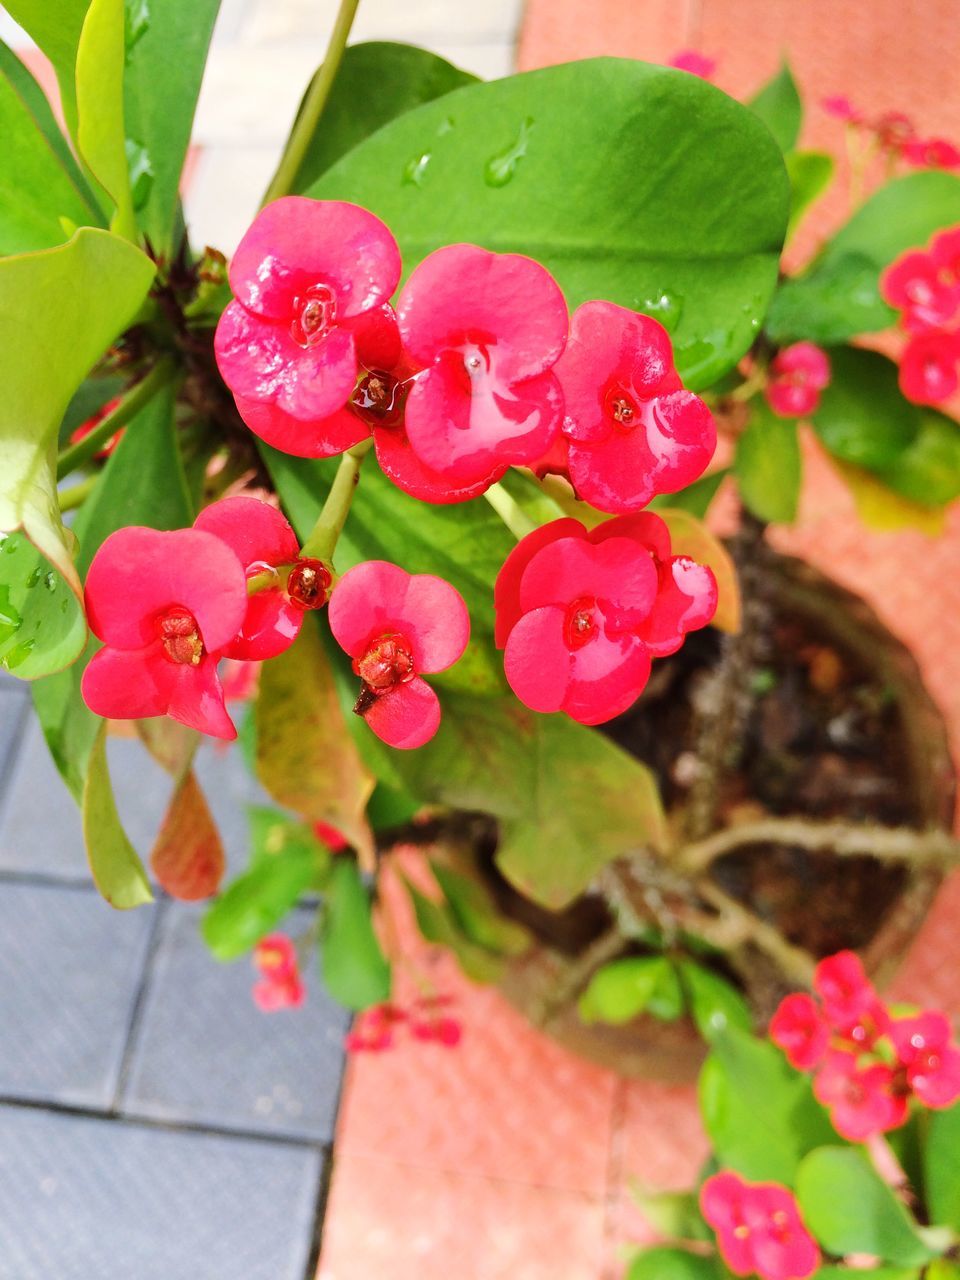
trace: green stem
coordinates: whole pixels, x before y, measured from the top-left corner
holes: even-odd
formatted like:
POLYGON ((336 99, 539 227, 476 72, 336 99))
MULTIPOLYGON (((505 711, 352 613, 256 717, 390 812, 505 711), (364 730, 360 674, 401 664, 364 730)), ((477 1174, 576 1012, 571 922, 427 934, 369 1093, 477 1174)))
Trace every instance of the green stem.
POLYGON ((351 27, 359 4, 359 0, 341 0, 337 16, 324 59, 308 90, 301 110, 294 124, 281 160, 264 196, 261 207, 290 192, 307 152, 328 99, 342 59, 351 27))
POLYGON ((342 455, 338 470, 326 500, 314 528, 301 549, 302 557, 317 559, 330 564, 352 502, 363 460, 373 444, 371 439, 361 443, 342 455))
POLYGON ((484 497, 510 531, 519 541, 539 526, 527 515, 516 501, 498 481, 485 491, 484 497))
POLYGON ((129 389, 114 409, 83 438, 60 453, 57 465, 57 479, 61 479, 85 463, 110 441, 117 431, 126 425, 153 397, 164 386, 174 379, 177 366, 171 357, 163 357, 146 376, 129 389))
POLYGON ((68 489, 58 493, 58 500, 61 513, 65 513, 74 510, 83 504, 97 483, 99 476, 95 475, 89 477, 68 489))

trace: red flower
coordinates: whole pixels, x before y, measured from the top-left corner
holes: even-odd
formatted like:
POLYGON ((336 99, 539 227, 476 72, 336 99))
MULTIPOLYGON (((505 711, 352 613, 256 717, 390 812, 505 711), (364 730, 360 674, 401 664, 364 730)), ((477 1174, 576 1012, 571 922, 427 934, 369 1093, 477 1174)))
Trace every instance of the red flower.
POLYGON ((922 251, 911 251, 904 254, 883 272, 880 282, 881 293, 885 301, 903 312, 902 321, 908 332, 919 333, 949 323, 960 309, 960 288, 955 284, 948 283, 941 274, 941 268, 932 255, 922 251))
POLYGON ((406 1011, 391 1003, 384 1003, 365 1010, 357 1019, 351 1031, 345 1036, 344 1045, 348 1052, 381 1052, 393 1047, 395 1028, 407 1019, 406 1011))
POLYGON ((130 526, 110 535, 98 551, 87 576, 86 597, 89 625, 106 646, 94 655, 82 677, 82 695, 91 711, 108 718, 140 718, 164 714, 212 736, 230 739, 237 733, 226 709, 217 671, 218 659, 240 630, 247 610, 246 577, 237 555, 218 538, 201 530, 160 531, 130 526))
POLYGON ((813 982, 814 988, 823 1001, 826 1017, 833 1024, 848 1025, 856 1021, 860 1015, 874 1008, 878 998, 858 956, 851 951, 842 951, 820 961, 816 967, 813 982))
POLYGON ((844 95, 835 95, 822 99, 821 104, 822 108, 830 115, 847 123, 852 124, 861 123, 864 118, 862 112, 852 104, 849 98, 844 95))
POLYGON ((914 138, 916 134, 915 126, 909 117, 904 113, 896 111, 888 111, 879 117, 873 125, 874 130, 881 147, 893 152, 901 152, 910 140, 914 138))
POLYGON ((672 68, 681 70, 700 78, 710 80, 716 68, 716 60, 708 57, 694 50, 682 50, 675 54, 666 65, 672 68))
POLYGON ((830 1028, 812 997, 805 994, 793 994, 783 999, 770 1023, 769 1032, 772 1041, 782 1049, 791 1065, 800 1070, 809 1070, 818 1064, 826 1054, 830 1039, 830 1028))
POLYGON ((816 410, 820 398, 819 392, 830 382, 830 367, 828 357, 824 351, 810 342, 799 342, 781 350, 770 364, 771 375, 765 387, 765 397, 774 413, 785 418, 807 416, 816 410))
POLYGON ((436 694, 420 675, 445 670, 461 657, 469 637, 469 616, 463 598, 449 583, 431 575, 410 575, 396 565, 374 560, 349 569, 334 590, 329 607, 330 626, 336 640, 353 659, 353 669, 363 683, 355 710, 382 740, 397 748, 417 748, 431 739, 440 725, 440 705, 436 694))
POLYGON ((331 852, 341 852, 349 847, 348 841, 338 829, 326 823, 318 821, 313 824, 313 830, 318 840, 327 846, 331 852))
POLYGON ((960 383, 957 366, 960 361, 960 334, 939 329, 934 329, 917 335, 910 340, 901 357, 899 373, 899 387, 907 399, 918 404, 937 405, 949 399, 957 390, 960 383))
POLYGON ((815 1240, 804 1225, 796 1199, 786 1187, 773 1183, 749 1183, 731 1170, 708 1177, 700 1190, 700 1207, 706 1221, 716 1231, 719 1251, 730 1270, 737 1276, 755 1274, 766 1280, 805 1280, 817 1271, 821 1260, 820 1250, 815 1240))
POLYGON ((915 1095, 925 1105, 932 1108, 949 1107, 960 1098, 960 1051, 952 1039, 951 1026, 945 1015, 939 1012, 927 1011, 915 1017, 894 1020, 889 1033, 901 1065, 905 1069, 907 1082, 915 1095))
MULTIPOLYGON (((75 444, 84 438, 110 414, 116 409, 121 402, 121 397, 117 396, 109 400, 98 410, 73 430, 70 437, 71 444, 75 444)), ((106 459, 114 452, 124 433, 124 428, 120 428, 94 456, 97 459, 106 459)))
POLYGON ((421 997, 414 1002, 410 1015, 410 1031, 416 1039, 427 1042, 434 1042, 451 1048, 459 1044, 462 1037, 462 1027, 458 1019, 442 1011, 452 1003, 452 999, 449 995, 440 994, 421 997))
POLYGON ((347 449, 370 433, 364 425, 344 410, 354 391, 360 360, 375 366, 395 363, 400 353, 394 318, 387 301, 400 279, 399 248, 386 226, 370 212, 348 203, 287 196, 263 209, 243 238, 233 258, 228 276, 236 298, 225 310, 217 328, 215 350, 221 374, 235 396, 241 416, 257 434, 280 449, 303 456, 324 456, 347 449))
POLYGON ((889 1066, 881 1063, 860 1067, 856 1054, 830 1049, 814 1080, 813 1089, 818 1100, 830 1109, 831 1120, 838 1133, 849 1141, 861 1142, 874 1135, 894 1128, 903 1123, 907 1114, 907 1099, 895 1090, 896 1076, 889 1066))
POLYGON ((252 988, 252 996, 258 1008, 264 1012, 274 1012, 284 1008, 297 1007, 303 1004, 305 997, 305 989, 300 975, 298 958, 294 942, 284 934, 276 933, 263 938, 254 949, 253 962, 262 977, 252 988))
POLYGON ((556 369, 565 400, 564 432, 569 439, 569 475, 580 497, 607 512, 624 513, 639 509, 658 493, 673 493, 695 480, 708 465, 716 446, 716 429, 709 410, 696 396, 684 390, 673 365, 671 342, 662 326, 650 318, 605 301, 592 301, 579 307, 572 318, 569 341, 556 369))
POLYGON ((452 489, 485 482, 498 467, 529 462, 548 450, 559 430, 562 408, 559 384, 551 371, 566 341, 567 313, 563 295, 547 270, 533 260, 514 254, 495 254, 473 245, 457 244, 433 252, 413 271, 398 300, 397 312, 406 355, 420 368, 405 407, 405 432, 413 451, 427 468, 447 478, 452 489))
MULTIPOLYGON (((270 504, 253 498, 238 496, 221 500, 205 508, 196 519, 194 527, 217 537, 234 551, 243 566, 247 579, 292 564, 299 558, 299 541, 285 517, 270 504)), ((245 618, 236 638, 223 649, 223 656, 233 659, 258 661, 276 656, 288 648, 296 638, 302 625, 303 609, 291 602, 277 574, 276 585, 259 590, 248 596, 245 618)))
POLYGON ((949 279, 955 282, 960 282, 960 227, 954 227, 943 231, 934 236, 930 245, 930 255, 939 271, 943 272, 949 279))
POLYGON ((946 139, 936 137, 932 138, 912 138, 906 141, 902 149, 903 158, 908 163, 919 167, 953 170, 960 168, 960 150, 953 143, 946 139))

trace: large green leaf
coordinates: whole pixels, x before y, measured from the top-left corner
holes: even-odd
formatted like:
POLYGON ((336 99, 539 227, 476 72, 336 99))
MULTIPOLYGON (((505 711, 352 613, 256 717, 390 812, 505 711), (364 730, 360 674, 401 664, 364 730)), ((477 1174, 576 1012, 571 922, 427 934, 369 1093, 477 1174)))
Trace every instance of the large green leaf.
POLYGON ((124 129, 123 85, 126 50, 126 12, 124 0, 91 0, 78 43, 76 67, 77 114, 78 120, 76 138, 79 151, 94 176, 115 205, 116 211, 111 223, 113 230, 129 239, 135 239, 135 225, 124 129))
POLYGON ((835 161, 829 153, 815 151, 792 151, 785 158, 791 189, 791 209, 787 237, 791 237, 812 205, 829 187, 835 171, 835 161))
POLYGON ((341 157, 385 124, 408 111, 465 85, 475 82, 477 78, 430 52, 413 46, 386 42, 370 42, 350 46, 345 53, 319 123, 293 183, 293 191, 303 192, 341 157))
POLYGON ((22 679, 34 679, 62 670, 77 658, 86 643, 87 626, 81 605, 62 575, 50 567, 23 532, 0 536, 0 664, 22 679))
POLYGON ((405 885, 413 906, 418 929, 426 941, 432 944, 448 948, 453 954, 464 975, 472 981, 483 984, 491 984, 498 981, 503 971, 502 957, 478 944, 469 937, 448 903, 434 901, 405 879, 405 885))
POLYGON ((142 25, 128 53, 124 92, 127 137, 139 152, 145 153, 151 176, 144 203, 138 209, 138 222, 157 250, 169 252, 173 247, 173 233, 177 220, 179 185, 210 39, 221 0, 150 0, 142 25))
POLYGON ((810 1152, 803 1161, 797 1173, 796 1192, 806 1224, 828 1252, 842 1257, 849 1254, 872 1254, 883 1261, 906 1266, 918 1265, 938 1257, 955 1242, 952 1232, 921 1227, 892 1189, 880 1176, 862 1150, 829 1146, 810 1152))
POLYGON ((747 1002, 729 981, 704 966, 689 960, 681 959, 678 965, 681 980, 693 1020, 704 1038, 711 1041, 724 1034, 731 1026, 749 1033, 752 1029, 753 1019, 747 1002))
POLYGON ((4 388, 0 406, 0 529, 9 532, 20 527, 80 595, 80 583, 70 555, 71 542, 62 525, 55 496, 54 469, 57 427, 70 399, 95 361, 135 314, 150 286, 155 267, 140 251, 108 232, 84 227, 62 246, 0 261, 0 374, 4 388))
POLYGON ((463 88, 396 118, 342 158, 308 192, 313 196, 354 200, 382 216, 399 239, 408 270, 438 246, 461 240, 536 257, 557 277, 572 307, 594 297, 653 313, 672 332, 679 367, 691 386, 706 386, 734 364, 754 340, 774 286, 788 216, 789 190, 780 150, 754 113, 694 76, 625 59, 591 59, 463 88))
POLYGON ((75 133, 77 116, 75 67, 80 36, 90 0, 5 0, 4 6, 15 20, 24 28, 50 60, 57 75, 65 119, 71 133, 75 133))
POLYGON ((776 75, 749 101, 748 106, 766 125, 784 153, 792 151, 796 144, 802 124, 803 109, 797 85, 788 64, 784 62, 776 75))
POLYGON ((321 939, 321 955, 324 983, 333 998, 349 1008, 360 1010, 383 1001, 389 997, 391 980, 390 967, 384 956, 372 926, 369 896, 360 877, 356 863, 348 855, 335 858, 326 896, 321 939))
POLYGON ((952 1227, 960 1232, 960 1105, 956 1105, 948 1110, 932 1112, 927 1118, 927 1139, 924 1151, 924 1177, 927 1207, 931 1221, 952 1227))
POLYGON ((22 253, 61 243, 65 238, 61 217, 79 225, 90 220, 90 211, 20 95, 7 77, 0 72, 0 137, 4 138, 0 158, 0 254, 22 253))
POLYGON ((129 909, 151 901, 152 895, 143 865, 122 828, 111 788, 105 748, 106 726, 101 720, 92 749, 82 799, 83 833, 92 874, 98 890, 108 903, 118 909, 129 909))
POLYGON ((945 172, 931 170, 911 174, 886 184, 869 199, 832 239, 806 274, 785 283, 773 301, 766 328, 775 341, 808 339, 819 342, 838 342, 887 327, 896 315, 880 298, 879 283, 883 269, 911 247, 923 247, 936 230, 960 223, 960 177, 945 172))
POLYGON ((452 914, 461 931, 472 942, 496 955, 513 956, 521 954, 531 945, 531 935, 525 927, 505 916, 500 910, 493 896, 479 877, 474 878, 463 874, 436 860, 431 860, 431 869, 443 893, 452 914))
POLYGON ((635 1257, 626 1275, 626 1280, 722 1280, 727 1271, 716 1257, 697 1254, 675 1247, 661 1246, 646 1251, 635 1257))
POLYGON ((777 417, 762 398, 751 401, 749 423, 737 442, 733 469, 744 505, 759 518, 769 522, 791 523, 796 517, 802 474, 802 463, 796 421, 777 417))
POLYGON ((820 1145, 837 1139, 824 1110, 814 1100, 809 1081, 788 1065, 781 1051, 768 1041, 760 1041, 732 1027, 717 1038, 701 1074, 699 1091, 702 1117, 719 1162, 751 1180, 770 1180, 792 1185, 803 1156, 820 1145))
MULTIPOLYGON (((821 1268, 816 1272, 814 1280, 920 1280, 921 1272, 913 1267, 908 1269, 883 1267, 873 1268, 859 1268, 855 1270, 845 1267, 826 1266, 821 1268)), ((947 1280, 947 1273, 939 1271, 939 1263, 934 1263, 923 1273, 926 1280, 947 1280)))

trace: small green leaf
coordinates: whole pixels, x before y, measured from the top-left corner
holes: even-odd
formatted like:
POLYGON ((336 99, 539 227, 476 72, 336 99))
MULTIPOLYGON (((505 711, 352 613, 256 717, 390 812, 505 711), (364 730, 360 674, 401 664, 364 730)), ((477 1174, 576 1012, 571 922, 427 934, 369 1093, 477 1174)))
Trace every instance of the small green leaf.
POLYGON ((953 1272, 942 1272, 938 1269, 944 1264, 935 1261, 923 1272, 914 1268, 892 1268, 888 1267, 851 1269, 847 1267, 833 1266, 823 1267, 816 1272, 813 1280, 920 1280, 921 1273, 926 1280, 947 1280, 948 1273, 952 1280, 953 1272))
POLYGON ((946 508, 926 506, 901 497, 875 474, 835 459, 835 466, 851 493, 858 517, 867 528, 882 532, 912 529, 931 538, 940 537, 946 526, 946 508))
POLYGON ((366 817, 373 831, 378 832, 403 826, 410 821, 422 807, 418 801, 404 792, 382 782, 378 782, 367 804, 366 817))
POLYGON ((789 66, 785 61, 778 72, 747 104, 750 108, 767 126, 783 153, 791 152, 796 144, 801 128, 803 112, 798 88, 789 66))
POLYGON ((492 896, 479 879, 462 874, 432 858, 430 867, 462 931, 469 940, 497 955, 514 956, 522 954, 531 945, 531 935, 525 927, 501 914, 492 896))
POLYGON ((945 1225, 960 1231, 960 1104, 947 1110, 931 1112, 926 1118, 928 1127, 924 1156, 924 1176, 927 1207, 931 1221, 939 1225, 945 1225))
POLYGON ((787 235, 788 240, 792 237, 806 213, 820 196, 829 188, 835 172, 835 161, 829 153, 815 151, 791 151, 785 158, 791 189, 791 209, 787 235))
POLYGON ((829 351, 831 371, 830 383, 821 394, 820 403, 813 415, 814 428, 824 448, 843 461, 875 471, 896 465, 904 450, 914 441, 919 429, 919 410, 905 399, 899 390, 895 363, 875 352, 854 348, 837 347, 829 351))
POLYGON ((653 1191, 634 1183, 630 1188, 633 1199, 643 1216, 661 1237, 673 1240, 712 1242, 714 1238, 712 1230, 706 1223, 700 1211, 697 1192, 671 1192, 653 1191))
POLYGON ((878 1174, 862 1150, 829 1146, 810 1152, 803 1161, 797 1173, 796 1191, 805 1222, 826 1250, 838 1256, 859 1253, 875 1255, 886 1262, 913 1267, 936 1258, 956 1241, 951 1231, 921 1228, 892 1189, 878 1174))
POLYGON ((681 490, 667 495, 658 495, 648 505, 650 510, 659 511, 665 507, 684 511, 700 520, 704 519, 715 496, 722 482, 730 472, 730 468, 722 467, 681 490))
POLYGON ((213 955, 220 961, 230 961, 242 956, 279 925, 305 892, 313 886, 320 863, 320 849, 305 842, 291 844, 275 855, 259 859, 243 874, 233 881, 206 912, 201 923, 202 934, 213 955))
POLYGON ((695 1254, 679 1248, 663 1246, 648 1250, 635 1257, 626 1275, 626 1280, 722 1280, 726 1273, 718 1258, 695 1254))
POLYGON ((118 909, 129 909, 151 901, 153 896, 142 863, 122 828, 111 786, 105 749, 106 725, 102 721, 92 750, 83 794, 82 813, 83 832, 92 875, 99 892, 110 905, 118 909))
POLYGON ((639 957, 635 956, 617 960, 603 966, 595 972, 578 1005, 580 1017, 587 1023, 600 1021, 616 1025, 625 1024, 647 1010, 659 988, 666 987, 671 974, 675 976, 671 962, 662 956, 639 957))
POLYGON ((703 966, 688 960, 679 960, 680 978, 686 992, 687 1001, 696 1026, 705 1039, 712 1041, 731 1026, 750 1033, 753 1025, 753 1019, 745 999, 729 981, 703 966))
POLYGON ((447 948, 452 952, 465 976, 476 983, 491 984, 499 981, 503 971, 503 962, 500 956, 473 941, 464 930, 457 916, 448 904, 435 902, 418 889, 406 878, 404 883, 413 905, 418 929, 427 942, 447 948))
POLYGON ((912 442, 905 447, 891 466, 878 469, 878 476, 899 495, 925 506, 945 506, 960 496, 960 425, 953 419, 930 408, 919 407, 917 432, 912 442))
POLYGON ((765 324, 766 332, 773 341, 782 345, 798 340, 808 340, 823 345, 840 343, 858 334, 882 330, 893 325, 897 313, 883 301, 877 289, 878 269, 873 259, 858 253, 848 253, 826 262, 813 273, 783 281, 773 299, 765 324))
POLYGON ((79 152, 117 209, 110 226, 119 234, 132 241, 136 232, 128 168, 124 127, 123 94, 126 13, 123 0, 91 0, 79 39, 76 62, 77 108, 78 120, 76 138, 79 152))
POLYGON ((326 897, 321 939, 321 954, 324 983, 335 1000, 351 1009, 361 1010, 389 998, 391 982, 390 966, 384 956, 372 926, 369 897, 356 864, 348 855, 334 859, 326 897))
POLYGON ((790 523, 796 518, 802 474, 802 463, 796 421, 777 417, 761 398, 755 398, 750 405, 750 419, 746 429, 738 440, 733 468, 742 500, 749 510, 761 520, 779 523, 790 523))

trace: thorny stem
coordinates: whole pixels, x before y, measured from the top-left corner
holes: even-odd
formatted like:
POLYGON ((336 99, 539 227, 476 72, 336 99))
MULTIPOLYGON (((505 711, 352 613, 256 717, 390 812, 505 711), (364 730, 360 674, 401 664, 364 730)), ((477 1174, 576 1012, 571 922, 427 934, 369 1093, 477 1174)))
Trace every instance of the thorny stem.
POLYGON ((363 460, 372 445, 372 438, 362 442, 342 455, 334 481, 314 528, 302 548, 301 555, 330 563, 352 502, 363 460))
POLYGON ((152 399, 159 390, 173 380, 178 372, 173 358, 163 357, 147 375, 128 390, 114 410, 77 443, 64 450, 58 457, 57 478, 61 479, 89 460, 152 399))
POLYGON ((342 59, 352 24, 359 4, 359 0, 341 0, 324 59, 309 87, 300 112, 294 124, 281 160, 264 196, 261 207, 290 192, 307 152, 328 99, 342 59))

